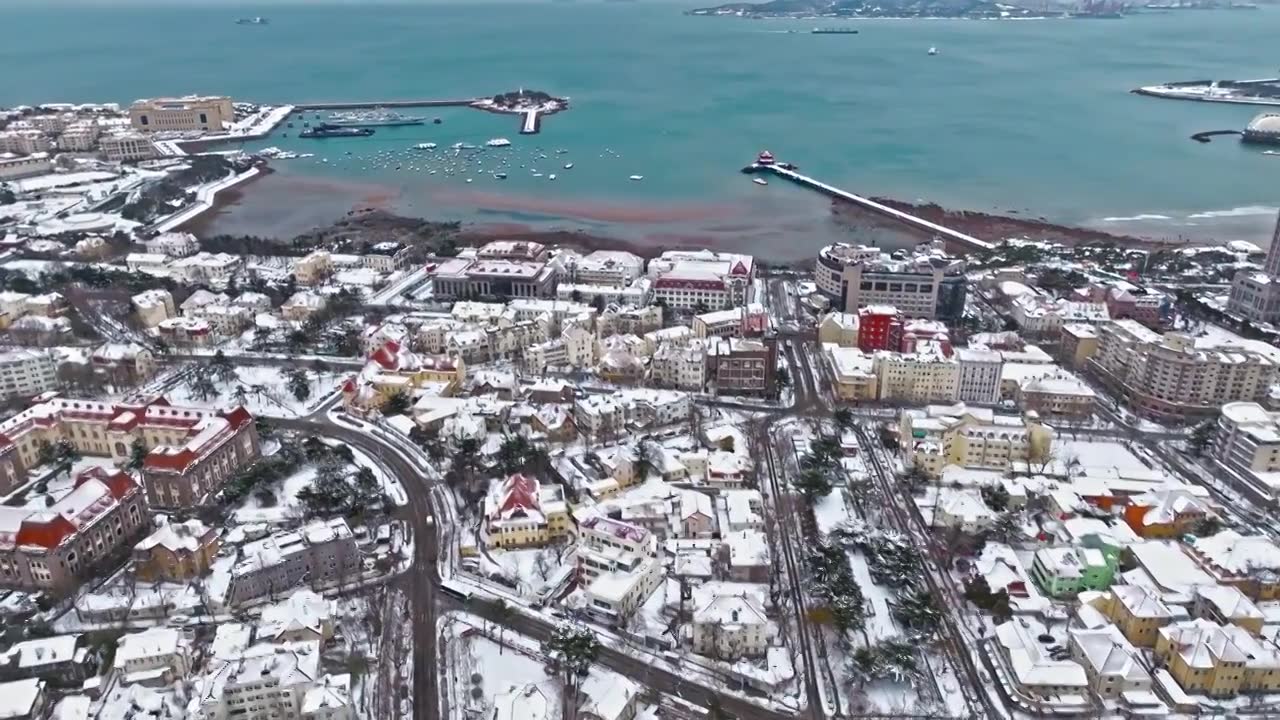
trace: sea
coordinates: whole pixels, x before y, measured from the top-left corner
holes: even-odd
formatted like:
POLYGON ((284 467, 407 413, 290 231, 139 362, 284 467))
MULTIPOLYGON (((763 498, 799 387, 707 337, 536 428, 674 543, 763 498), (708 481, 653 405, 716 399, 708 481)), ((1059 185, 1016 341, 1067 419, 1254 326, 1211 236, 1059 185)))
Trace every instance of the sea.
POLYGON ((526 87, 570 98, 570 110, 544 118, 540 135, 519 135, 519 118, 460 108, 405 110, 441 123, 379 130, 369 138, 308 140, 296 136, 314 113, 245 148, 278 147, 314 156, 273 162, 274 173, 247 186, 203 230, 285 237, 336 218, 356 207, 375 206, 430 218, 459 220, 498 231, 567 229, 655 244, 692 243, 738 248, 781 259, 802 258, 827 241, 860 239, 832 218, 829 200, 776 178, 763 188, 739 171, 765 148, 816 178, 858 193, 1172 239, 1268 242, 1280 200, 1280 158, 1228 138, 1201 145, 1188 139, 1195 131, 1242 128, 1262 108, 1153 99, 1129 94, 1133 87, 1173 80, 1274 77, 1280 9, 1147 13, 1117 20, 763 20, 686 16, 691 4, 665 2, 269 3, 5 3, 0 60, 0 106, 52 102, 128 102, 141 97, 203 93, 260 103, 434 99, 487 96, 526 87), (454 151, 456 142, 479 146, 501 136, 511 147, 454 151), (856 26, 858 34, 814 35, 817 26, 856 26), (244 16, 266 16, 266 25, 235 24, 244 16))

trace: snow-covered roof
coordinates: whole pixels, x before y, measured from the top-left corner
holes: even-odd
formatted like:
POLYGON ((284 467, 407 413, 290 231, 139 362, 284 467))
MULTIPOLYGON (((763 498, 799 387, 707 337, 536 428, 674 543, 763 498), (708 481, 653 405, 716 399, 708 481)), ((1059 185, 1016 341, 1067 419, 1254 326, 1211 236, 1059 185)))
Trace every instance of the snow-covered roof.
POLYGON ((1262 572, 1280 572, 1280 548, 1272 538, 1263 535, 1245 536, 1234 530, 1224 530, 1214 535, 1195 539, 1192 546, 1196 554, 1216 571, 1228 575, 1238 577, 1248 576, 1262 572))
POLYGON ((155 547, 162 547, 174 553, 185 552, 194 552, 199 549, 202 541, 210 532, 211 528, 198 519, 193 518, 180 523, 168 522, 161 525, 150 535, 138 543, 135 548, 139 550, 149 550, 155 547))
POLYGON ((1037 687, 1066 688, 1069 692, 1077 688, 1081 694, 1088 691, 1088 681, 1085 669, 1074 661, 1052 659, 1037 638, 1026 625, 1027 621, 1019 617, 995 627, 996 640, 1006 653, 1017 681, 1020 685, 1033 690, 1037 687))
POLYGON ((1095 674, 1106 677, 1117 677, 1128 683, 1140 683, 1151 679, 1141 663, 1138 652, 1134 647, 1114 625, 1109 624, 1102 628, 1096 629, 1070 629, 1072 640, 1080 649, 1083 662, 1093 669, 1095 674))
POLYGON ((308 589, 298 589, 283 601, 268 606, 263 609, 256 635, 260 639, 275 640, 286 634, 306 630, 322 636, 325 624, 331 621, 334 614, 334 601, 327 599, 308 589))
POLYGON ((157 627, 140 632, 127 634, 118 639, 115 661, 122 665, 132 660, 146 660, 166 657, 184 652, 187 642, 179 631, 173 628, 157 627))
POLYGON ((45 680, 37 678, 31 678, 20 680, 0 683, 0 719, 17 718, 29 718, 33 716, 36 702, 44 692, 45 680))
POLYGON ((60 663, 71 662, 76 656, 79 635, 70 634, 28 640, 16 643, 7 650, 0 654, 0 667, 9 668, 21 668, 30 670, 41 666, 60 663))

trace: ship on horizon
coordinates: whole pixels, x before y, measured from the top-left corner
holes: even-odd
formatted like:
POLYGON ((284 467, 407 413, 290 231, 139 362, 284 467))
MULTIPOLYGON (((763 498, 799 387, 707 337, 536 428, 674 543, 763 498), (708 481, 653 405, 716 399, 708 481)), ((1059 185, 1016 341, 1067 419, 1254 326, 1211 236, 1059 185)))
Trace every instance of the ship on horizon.
POLYGON ((816 27, 811 30, 811 34, 858 34, 859 30, 852 28, 818 28, 816 27))
POLYGON ((373 112, 344 112, 334 113, 327 119, 326 124, 336 127, 384 127, 422 125, 426 122, 425 118, 402 115, 394 112, 371 111, 373 112))
POLYGON ((264 25, 269 24, 269 20, 267 18, 259 16, 252 17, 240 18, 236 20, 236 24, 241 25, 264 25))

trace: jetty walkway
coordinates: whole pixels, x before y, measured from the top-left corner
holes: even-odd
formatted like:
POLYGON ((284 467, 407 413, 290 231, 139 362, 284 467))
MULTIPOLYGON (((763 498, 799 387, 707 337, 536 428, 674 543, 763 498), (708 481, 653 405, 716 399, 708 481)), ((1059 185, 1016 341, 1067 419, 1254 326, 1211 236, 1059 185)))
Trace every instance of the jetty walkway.
POLYGON ((798 184, 857 205, 865 209, 939 236, 947 241, 970 250, 988 250, 993 248, 994 244, 960 232, 906 212, 901 211, 870 199, 838 188, 774 163, 763 163, 757 162, 743 169, 747 172, 769 172, 798 184))
POLYGON ((524 118, 520 132, 522 134, 537 134, 540 130, 540 112, 537 110, 528 110, 524 112, 524 118))
POLYGON ((390 108, 439 107, 449 107, 468 106, 477 101, 476 97, 467 99, 417 100, 350 101, 336 102, 306 103, 294 104, 297 111, 331 110, 379 109, 390 108))

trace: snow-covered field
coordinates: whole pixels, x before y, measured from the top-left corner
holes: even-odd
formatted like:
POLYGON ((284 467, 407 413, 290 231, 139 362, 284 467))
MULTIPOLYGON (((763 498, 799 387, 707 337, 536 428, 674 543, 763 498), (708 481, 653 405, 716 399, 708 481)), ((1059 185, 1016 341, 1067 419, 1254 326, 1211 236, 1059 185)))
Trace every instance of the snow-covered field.
POLYGON ((299 400, 287 386, 288 368, 259 366, 234 367, 237 379, 224 381, 214 377, 215 395, 204 397, 195 392, 191 375, 165 394, 171 404, 198 407, 223 408, 243 402, 249 411, 257 416, 295 418, 305 416, 349 374, 344 372, 320 372, 307 368, 310 383, 308 396, 299 400))

